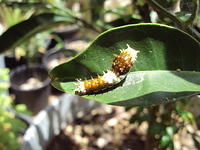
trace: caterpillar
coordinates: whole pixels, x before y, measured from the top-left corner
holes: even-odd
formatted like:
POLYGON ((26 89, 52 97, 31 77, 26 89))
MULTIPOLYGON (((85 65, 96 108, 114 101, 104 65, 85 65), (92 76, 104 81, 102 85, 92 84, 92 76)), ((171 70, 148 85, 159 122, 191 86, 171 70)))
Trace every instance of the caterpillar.
POLYGON ((130 70, 137 58, 137 53, 139 52, 132 48, 127 44, 127 48, 125 49, 120 50, 120 52, 118 55, 114 55, 115 57, 115 59, 113 60, 111 69, 110 69, 105 72, 104 72, 102 76, 97 76, 96 78, 92 78, 84 81, 78 80, 77 80, 78 82, 76 84, 75 94, 79 95, 83 95, 91 93, 96 93, 100 91, 102 91, 111 87, 114 85, 115 85, 122 81, 122 80, 125 76, 130 70))
POLYGON ((117 74, 117 76, 123 75, 127 74, 130 70, 133 64, 136 61, 137 57, 137 53, 140 52, 133 49, 127 44, 127 49, 124 49, 120 50, 120 54, 119 55, 115 55, 115 58, 112 63, 112 67, 111 70, 117 74))
POLYGON ((88 80, 82 81, 78 80, 77 87, 75 90, 75 94, 82 95, 88 94, 91 93, 96 93, 100 91, 104 90, 120 82, 121 80, 122 79, 115 74, 115 73, 110 70, 106 70, 108 71, 106 72, 101 76, 95 77, 97 78, 92 78, 88 80))

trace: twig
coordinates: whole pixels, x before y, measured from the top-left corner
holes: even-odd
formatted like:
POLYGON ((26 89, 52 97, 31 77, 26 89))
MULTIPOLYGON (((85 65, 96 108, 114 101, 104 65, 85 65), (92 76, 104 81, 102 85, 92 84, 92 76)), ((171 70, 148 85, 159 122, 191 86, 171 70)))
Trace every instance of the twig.
POLYGON ((98 33, 100 33, 100 31, 91 24, 90 24, 86 21, 80 18, 73 16, 75 20, 81 22, 82 23, 84 27, 88 28, 98 33))
POLYGON ((193 24, 194 21, 198 13, 199 7, 199 0, 193 0, 193 5, 192 14, 187 21, 186 20, 184 24, 187 26, 191 24, 193 24))
POLYGON ((195 38, 200 42, 200 33, 194 28, 190 25, 189 25, 188 29, 188 33, 190 33, 190 35, 191 35, 195 38))
POLYGON ((153 8, 162 13, 176 23, 178 24, 176 25, 180 25, 178 26, 182 27, 183 21, 178 18, 173 14, 167 10, 154 0, 147 0, 147 1, 153 8))
POLYGON ((92 24, 90 24, 86 21, 82 19, 75 16, 71 10, 66 8, 64 9, 51 4, 50 4, 52 7, 58 10, 62 10, 64 12, 69 16, 73 18, 77 21, 81 22, 82 23, 84 27, 88 28, 98 33, 100 33, 100 31, 92 24))
POLYGON ((200 42, 200 34, 196 29, 191 26, 191 22, 192 24, 197 14, 199 6, 199 0, 193 0, 194 4, 193 13, 191 17, 186 21, 188 22, 185 22, 181 20, 173 14, 167 10, 154 0, 147 0, 147 1, 152 7, 158 11, 159 11, 176 23, 181 29, 187 32, 195 38, 200 42))

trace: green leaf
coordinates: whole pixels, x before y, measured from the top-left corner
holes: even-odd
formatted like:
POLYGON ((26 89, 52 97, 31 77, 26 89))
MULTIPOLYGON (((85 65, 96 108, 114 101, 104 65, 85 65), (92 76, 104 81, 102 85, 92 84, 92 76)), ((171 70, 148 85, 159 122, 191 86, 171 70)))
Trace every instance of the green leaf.
POLYGON ((181 20, 185 22, 186 21, 190 18, 192 14, 190 13, 183 12, 179 12, 175 14, 177 15, 176 16, 180 18, 181 20))
POLYGON ((167 127, 166 128, 166 132, 168 136, 172 139, 174 134, 174 130, 173 127, 169 126, 167 127))
POLYGON ((192 113, 188 111, 184 110, 181 112, 181 116, 185 123, 188 123, 195 124, 195 119, 192 113))
POLYGON ((164 147, 168 146, 171 142, 171 139, 169 135, 163 135, 160 141, 160 145, 164 147))
POLYGON ((138 24, 136 25, 131 25, 114 28, 103 33, 82 53, 70 61, 54 68, 49 75, 52 80, 53 86, 63 91, 74 94, 75 85, 74 84, 76 79, 90 78, 91 76, 95 76, 110 68, 111 68, 112 62, 114 58, 113 54, 118 54, 120 49, 127 48, 127 43, 133 48, 140 51, 136 62, 127 76, 121 83, 104 92, 97 94, 83 96, 83 97, 103 103, 125 106, 132 106, 139 105, 141 106, 158 104, 177 100, 194 94, 200 91, 200 48, 200 44, 189 35, 175 28, 169 26, 157 24, 138 24), (182 71, 176 71, 177 69, 182 71))
POLYGON ((0 36, 0 53, 4 52, 6 50, 17 47, 18 46, 22 43, 29 39, 37 33, 42 32, 40 31, 46 30, 52 27, 56 26, 60 24, 67 23, 71 23, 74 21, 72 17, 66 16, 57 15, 52 13, 44 13, 46 14, 42 14, 34 16, 11 27, 0 36))
POLYGON ((170 147, 173 145, 173 139, 174 131, 173 127, 169 126, 165 128, 165 131, 161 138, 160 143, 160 145, 163 147, 167 147, 165 146, 170 147))

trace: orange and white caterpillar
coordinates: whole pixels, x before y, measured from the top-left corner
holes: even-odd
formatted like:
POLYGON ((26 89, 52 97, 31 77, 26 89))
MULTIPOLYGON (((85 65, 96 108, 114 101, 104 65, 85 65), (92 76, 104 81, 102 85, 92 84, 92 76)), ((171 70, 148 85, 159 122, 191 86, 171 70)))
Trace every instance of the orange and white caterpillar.
POLYGON ((109 70, 101 76, 95 77, 97 78, 92 78, 88 80, 82 81, 78 80, 77 87, 75 90, 75 94, 82 95, 84 95, 90 93, 96 93, 100 91, 104 90, 120 82, 121 81, 120 77, 119 77, 113 72, 109 70))
POLYGON ((137 51, 132 48, 127 44, 127 49, 124 49, 120 50, 120 54, 115 56, 115 58, 112 63, 112 67, 111 70, 116 73, 117 76, 119 76, 127 74, 130 70, 137 58, 137 53, 140 51, 137 51))
POLYGON ((83 81, 78 80, 78 82, 76 85, 75 94, 82 95, 88 94, 91 93, 96 93, 100 91, 105 90, 119 83, 125 76, 130 70, 136 60, 138 51, 137 51, 132 48, 127 44, 127 48, 125 49, 120 50, 120 54, 116 55, 115 54, 115 59, 113 60, 111 69, 107 70, 107 72, 103 73, 103 75, 83 81))

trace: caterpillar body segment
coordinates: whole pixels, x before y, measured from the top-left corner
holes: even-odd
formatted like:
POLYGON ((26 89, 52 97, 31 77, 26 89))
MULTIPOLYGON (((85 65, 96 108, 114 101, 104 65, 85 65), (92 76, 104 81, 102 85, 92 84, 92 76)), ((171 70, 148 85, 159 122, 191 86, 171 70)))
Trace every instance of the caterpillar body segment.
POLYGON ((115 59, 113 60, 111 69, 107 70, 102 76, 100 76, 86 80, 83 81, 79 80, 78 81, 76 85, 75 94, 82 95, 88 94, 95 93, 102 91, 111 87, 117 84, 122 81, 130 70, 137 58, 137 53, 140 51, 137 51, 132 48, 127 44, 127 48, 125 49, 120 50, 120 53, 117 55, 115 55, 115 59))
POLYGON ((133 49, 127 44, 128 49, 124 49, 120 50, 120 54, 115 56, 115 58, 112 63, 112 71, 116 73, 118 76, 127 74, 130 70, 137 58, 137 53, 140 52, 133 49))
POLYGON ((75 94, 82 95, 88 94, 92 92, 95 93, 96 93, 105 89, 120 82, 121 80, 121 78, 117 76, 116 75, 115 73, 109 70, 107 72, 102 75, 104 76, 99 76, 95 78, 83 81, 81 81, 79 80, 77 84, 77 88, 75 90, 75 94))

